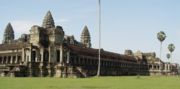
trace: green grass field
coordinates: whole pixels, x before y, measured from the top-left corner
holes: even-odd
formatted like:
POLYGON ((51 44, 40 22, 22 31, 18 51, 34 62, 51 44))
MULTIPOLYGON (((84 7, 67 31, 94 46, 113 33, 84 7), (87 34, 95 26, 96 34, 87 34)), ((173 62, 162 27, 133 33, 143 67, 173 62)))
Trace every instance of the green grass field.
POLYGON ((142 77, 138 78, 135 76, 133 77, 112 77, 86 78, 79 78, 75 79, 67 78, 16 78, 0 77, 0 89, 180 89, 180 77, 160 77, 156 76, 152 77, 142 77))

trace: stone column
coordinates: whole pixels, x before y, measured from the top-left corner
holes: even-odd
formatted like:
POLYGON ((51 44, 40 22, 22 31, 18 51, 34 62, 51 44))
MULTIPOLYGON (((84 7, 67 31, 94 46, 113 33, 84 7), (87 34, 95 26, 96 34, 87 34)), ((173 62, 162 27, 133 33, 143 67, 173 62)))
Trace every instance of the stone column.
POLYGON ((13 62, 13 56, 11 56, 10 64, 14 63, 13 62))
POLYGON ((15 60, 15 64, 17 64, 18 60, 18 55, 16 54, 15 60))
POLYGON ((169 67, 167 63, 166 65, 166 69, 168 72, 169 68, 167 67, 169 67))
POLYGON ((44 56, 44 49, 42 47, 40 50, 41 58, 40 62, 43 62, 44 56))
POLYGON ((51 62, 51 45, 49 48, 49 57, 48 62, 51 62))
POLYGON ((168 70, 170 70, 170 64, 168 64, 168 70))
POLYGON ((67 55, 67 63, 69 63, 70 59, 70 52, 68 50, 67 55))
POLYGON ((154 70, 154 64, 152 64, 152 70, 154 70))
POLYGON ((28 62, 31 62, 32 54, 32 45, 31 43, 29 50, 30 48, 29 53, 29 58, 28 62))
POLYGON ((40 71, 39 76, 42 77, 43 77, 43 59, 44 57, 43 56, 44 54, 42 49, 41 60, 40 58, 39 70, 40 70, 39 73, 40 71))
POLYGON ((38 55, 39 57, 38 52, 36 49, 35 54, 35 62, 38 62, 38 55))
POLYGON ((5 58, 5 56, 2 57, 3 61, 3 65, 4 64, 6 63, 5 58))
POLYGON ((156 65, 156 70, 159 70, 160 68, 160 67, 157 63, 156 65))
POLYGON ((63 59, 63 46, 61 44, 60 49, 60 62, 62 65, 63 59))
POLYGON ((48 65, 46 66, 48 74, 49 77, 53 76, 50 74, 52 73, 51 68, 53 65, 50 64, 53 63, 54 63, 55 59, 54 55, 55 56, 56 55, 54 51, 55 51, 55 45, 51 45, 48 49, 48 56, 49 54, 48 59, 48 65))
POLYGON ((31 61, 32 56, 31 58, 32 54, 32 43, 29 48, 29 60, 27 60, 29 63, 28 62, 29 66, 28 64, 29 68, 28 72, 29 70, 29 77, 30 77, 34 76, 31 74, 33 73, 31 61))
POLYGON ((25 54, 24 56, 25 52, 23 47, 22 50, 22 62, 26 62, 24 61, 25 59, 25 54))
POLYGON ((42 48, 41 47, 40 52, 41 56, 39 68, 40 70, 40 77, 43 77, 43 65, 44 53, 44 49, 42 48))
POLYGON ((162 70, 162 64, 159 64, 159 70, 162 70))
POLYGON ((8 56, 6 56, 6 64, 8 64, 8 56))

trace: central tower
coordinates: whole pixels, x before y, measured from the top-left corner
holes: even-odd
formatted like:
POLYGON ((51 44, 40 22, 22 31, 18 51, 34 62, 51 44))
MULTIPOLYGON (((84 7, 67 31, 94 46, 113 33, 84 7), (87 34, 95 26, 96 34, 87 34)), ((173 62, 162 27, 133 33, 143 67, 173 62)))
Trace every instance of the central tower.
POLYGON ((54 28, 55 27, 54 20, 50 11, 48 11, 44 18, 43 23, 43 25, 42 26, 46 29, 50 28, 54 28))

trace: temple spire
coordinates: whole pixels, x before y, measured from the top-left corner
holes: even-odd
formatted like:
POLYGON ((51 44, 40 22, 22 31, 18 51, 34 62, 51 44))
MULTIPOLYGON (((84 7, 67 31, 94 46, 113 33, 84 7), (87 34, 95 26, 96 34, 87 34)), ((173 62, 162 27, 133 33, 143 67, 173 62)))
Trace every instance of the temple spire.
POLYGON ((91 36, 90 35, 90 34, 87 26, 85 24, 85 26, 81 35, 91 36))
POLYGON ((50 28, 55 27, 54 22, 54 20, 50 11, 49 10, 44 18, 42 27, 43 26, 45 28, 50 28))
POLYGON ((14 31, 11 24, 12 23, 8 23, 8 24, 5 29, 4 34, 3 42, 1 43, 11 43, 14 39, 14 31))
POLYGON ((81 37, 81 43, 85 45, 86 47, 90 48, 91 46, 91 39, 89 31, 87 26, 85 26, 82 32, 81 37))

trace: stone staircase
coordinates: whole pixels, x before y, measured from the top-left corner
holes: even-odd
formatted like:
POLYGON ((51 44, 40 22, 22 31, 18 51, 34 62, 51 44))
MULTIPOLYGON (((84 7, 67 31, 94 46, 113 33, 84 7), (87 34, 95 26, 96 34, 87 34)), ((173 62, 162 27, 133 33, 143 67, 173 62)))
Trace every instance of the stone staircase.
POLYGON ((16 66, 14 67, 9 71, 8 72, 6 75, 6 76, 13 77, 15 76, 15 72, 17 71, 21 71, 18 69, 20 68, 16 66))
POLYGON ((14 77, 15 76, 15 72, 20 71, 19 66, 20 65, 7 65, 1 64, 0 67, 0 76, 4 77, 5 76, 14 77))
POLYGON ((81 74, 81 77, 87 77, 87 72, 80 67, 76 67, 77 72, 81 74))
POLYGON ((9 71, 10 70, 9 67, 8 67, 5 65, 1 64, 0 67, 0 76, 4 77, 5 76, 5 72, 9 71))

